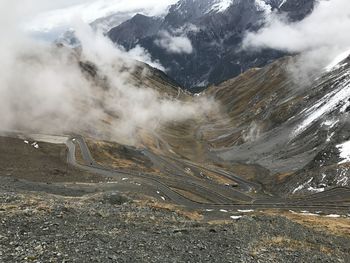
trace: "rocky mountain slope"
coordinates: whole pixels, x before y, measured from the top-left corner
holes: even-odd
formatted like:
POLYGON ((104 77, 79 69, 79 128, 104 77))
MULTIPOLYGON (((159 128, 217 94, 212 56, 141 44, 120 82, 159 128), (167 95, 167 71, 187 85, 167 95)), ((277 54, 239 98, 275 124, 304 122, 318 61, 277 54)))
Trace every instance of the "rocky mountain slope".
POLYGON ((324 71, 321 75, 313 76, 312 82, 306 87, 300 87, 288 77, 287 64, 293 59, 284 58, 262 69, 253 69, 234 79, 226 82, 207 91, 221 101, 229 117, 224 123, 214 127, 220 133, 213 136, 211 132, 207 133, 210 142, 218 156, 226 161, 252 163, 266 168, 275 177, 275 183, 281 185, 281 192, 293 194, 300 193, 317 193, 336 186, 349 186, 349 176, 348 161, 349 157, 348 142, 350 138, 348 134, 349 125, 348 118, 350 96, 349 89, 350 59, 341 62, 334 68, 324 71))
POLYGON ((163 17, 150 17, 138 15, 109 31, 108 35, 114 42, 124 46, 127 50, 139 45, 149 51, 153 58, 159 60, 166 69, 168 74, 183 86, 193 91, 198 90, 194 87, 203 87, 209 84, 216 84, 236 76, 250 68, 263 66, 282 56, 282 53, 272 50, 264 50, 257 53, 251 53, 241 49, 241 43, 246 31, 255 31, 262 27, 272 12, 286 13, 291 21, 301 20, 312 11, 315 1, 311 0, 284 1, 280 0, 237 0, 233 1, 225 0, 208 0, 204 1, 188 0, 182 0, 171 7, 167 15, 163 17), (180 47, 187 42, 187 50, 178 51, 171 46, 180 47))
POLYGON ((350 158, 349 143, 350 138, 348 133, 349 125, 348 118, 350 102, 349 82, 350 70, 350 57, 341 62, 336 66, 312 77, 306 86, 300 86, 290 77, 288 66, 295 58, 285 57, 261 69, 252 69, 241 75, 203 92, 198 96, 211 97, 219 102, 220 110, 204 119, 184 124, 175 124, 160 128, 157 148, 162 154, 184 158, 197 162, 221 166, 237 175, 263 184, 266 190, 284 196, 304 195, 321 192, 337 187, 350 187, 349 163, 350 158))

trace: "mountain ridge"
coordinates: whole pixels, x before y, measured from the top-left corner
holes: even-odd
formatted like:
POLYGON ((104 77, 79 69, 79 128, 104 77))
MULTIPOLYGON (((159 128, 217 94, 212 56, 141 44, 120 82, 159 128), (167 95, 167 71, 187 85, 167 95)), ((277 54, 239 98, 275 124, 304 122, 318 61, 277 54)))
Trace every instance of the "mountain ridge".
POLYGON ((258 31, 264 24, 268 15, 272 12, 286 13, 291 21, 297 21, 302 19, 312 11, 315 4, 314 0, 282 1, 262 0, 250 0, 246 1, 236 0, 219 12, 207 12, 221 1, 214 0, 199 1, 187 0, 182 0, 170 7, 168 14, 163 18, 143 17, 141 22, 137 16, 110 30, 107 34, 113 42, 121 45, 129 50, 138 45, 144 48, 167 69, 167 74, 189 90, 195 91, 198 86, 200 90, 211 84, 216 84, 236 76, 250 68, 261 67, 284 55, 284 52, 268 49, 254 53, 241 49, 241 44, 246 31, 258 31), (189 40, 193 48, 192 53, 178 54, 170 52, 158 44, 162 37, 161 32, 167 32, 169 45, 177 37, 183 37, 189 40), (134 27, 143 28, 142 32, 134 32, 134 27), (192 26, 192 30, 186 30, 187 26, 192 26))

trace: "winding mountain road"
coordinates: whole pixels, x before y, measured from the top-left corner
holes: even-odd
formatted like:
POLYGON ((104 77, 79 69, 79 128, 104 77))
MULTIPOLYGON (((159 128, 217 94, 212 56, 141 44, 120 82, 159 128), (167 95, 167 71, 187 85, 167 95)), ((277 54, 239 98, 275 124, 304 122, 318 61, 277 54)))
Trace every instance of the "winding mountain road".
MULTIPOLYGON (((236 190, 232 188, 230 191, 232 198, 227 197, 227 190, 223 196, 223 187, 212 185, 210 190, 192 179, 186 181, 184 175, 176 179, 172 180, 172 184, 176 183, 176 189, 186 189, 191 188, 195 192, 199 192, 203 195, 208 195, 211 202, 207 203, 194 201, 170 187, 166 181, 166 178, 162 179, 150 174, 119 170, 103 167, 95 161, 83 137, 81 136, 75 136, 68 139, 66 144, 68 148, 68 163, 82 170, 108 177, 120 179, 127 177, 131 180, 138 180, 145 187, 149 187, 154 192, 162 193, 167 199, 177 205, 183 206, 192 209, 200 210, 207 209, 289 209, 311 210, 334 211, 346 213, 350 213, 350 189, 345 187, 336 188, 301 199, 292 199, 284 200, 276 198, 266 199, 254 199, 249 195, 236 190), (85 164, 79 164, 76 159, 76 146, 79 146, 85 164), (241 201, 236 198, 241 196, 241 201)), ((252 189, 252 184, 241 178, 233 177, 241 184, 243 189, 252 189)), ((186 163, 186 165, 195 165, 191 163, 186 163)), ((171 168, 177 169, 175 164, 171 168)), ((180 175, 184 171, 179 171, 180 175)), ((225 171, 225 176, 229 176, 225 171)))

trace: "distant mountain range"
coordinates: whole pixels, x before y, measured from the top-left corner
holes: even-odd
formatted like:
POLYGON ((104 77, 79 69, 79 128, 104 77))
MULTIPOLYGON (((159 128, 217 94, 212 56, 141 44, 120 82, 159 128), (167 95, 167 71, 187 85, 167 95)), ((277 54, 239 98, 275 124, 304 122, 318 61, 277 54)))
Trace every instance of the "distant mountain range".
POLYGON ((146 49, 151 55, 153 59, 158 60, 167 70, 167 74, 187 89, 196 92, 211 84, 216 84, 236 76, 250 68, 261 67, 286 54, 275 50, 265 50, 253 53, 245 51, 240 48, 246 31, 257 31, 264 25, 272 12, 285 13, 291 21, 302 20, 313 10, 316 0, 182 0, 171 6, 165 17, 151 17, 138 14, 131 19, 111 29, 108 34, 112 41, 129 50, 139 45, 146 49))

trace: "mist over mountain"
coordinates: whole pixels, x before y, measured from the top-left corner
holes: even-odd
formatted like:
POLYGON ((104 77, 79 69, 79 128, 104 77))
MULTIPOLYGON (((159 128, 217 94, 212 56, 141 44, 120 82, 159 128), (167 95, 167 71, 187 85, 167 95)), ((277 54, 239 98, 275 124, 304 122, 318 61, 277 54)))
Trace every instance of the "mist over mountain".
POLYGON ((168 6, 177 1, 175 0, 165 0, 161 1, 153 0, 142 1, 134 0, 120 0, 116 1, 112 0, 64 0, 57 2, 50 2, 46 0, 34 0, 34 2, 29 0, 29 5, 33 5, 35 9, 39 9, 36 15, 27 20, 25 27, 30 30, 40 33, 64 32, 66 30, 72 28, 72 21, 77 18, 78 18, 87 23, 101 27, 106 30, 121 23, 139 13, 151 16, 156 16, 161 15, 166 11, 168 6))
POLYGON ((153 58, 161 63, 168 74, 182 85, 193 91, 198 87, 204 87, 210 84, 216 84, 230 78, 234 77, 250 68, 261 67, 287 53, 270 48, 254 52, 242 49, 242 42, 247 32, 256 32, 263 27, 275 14, 284 14, 289 21, 297 21, 301 20, 311 13, 315 4, 314 0, 283 1, 279 0, 237 0, 233 1, 225 0, 207 0, 203 1, 189 0, 181 0, 170 7, 169 12, 163 17, 150 17, 142 15, 138 15, 109 31, 108 35, 113 41, 129 50, 139 46, 147 50, 153 58))
POLYGON ((350 46, 350 2, 346 0, 112 0, 27 0, 23 1, 1 0, 0 77, 0 262, 167 262, 310 263, 349 262, 350 234, 350 46), (57 39, 60 29, 66 33, 57 39))

